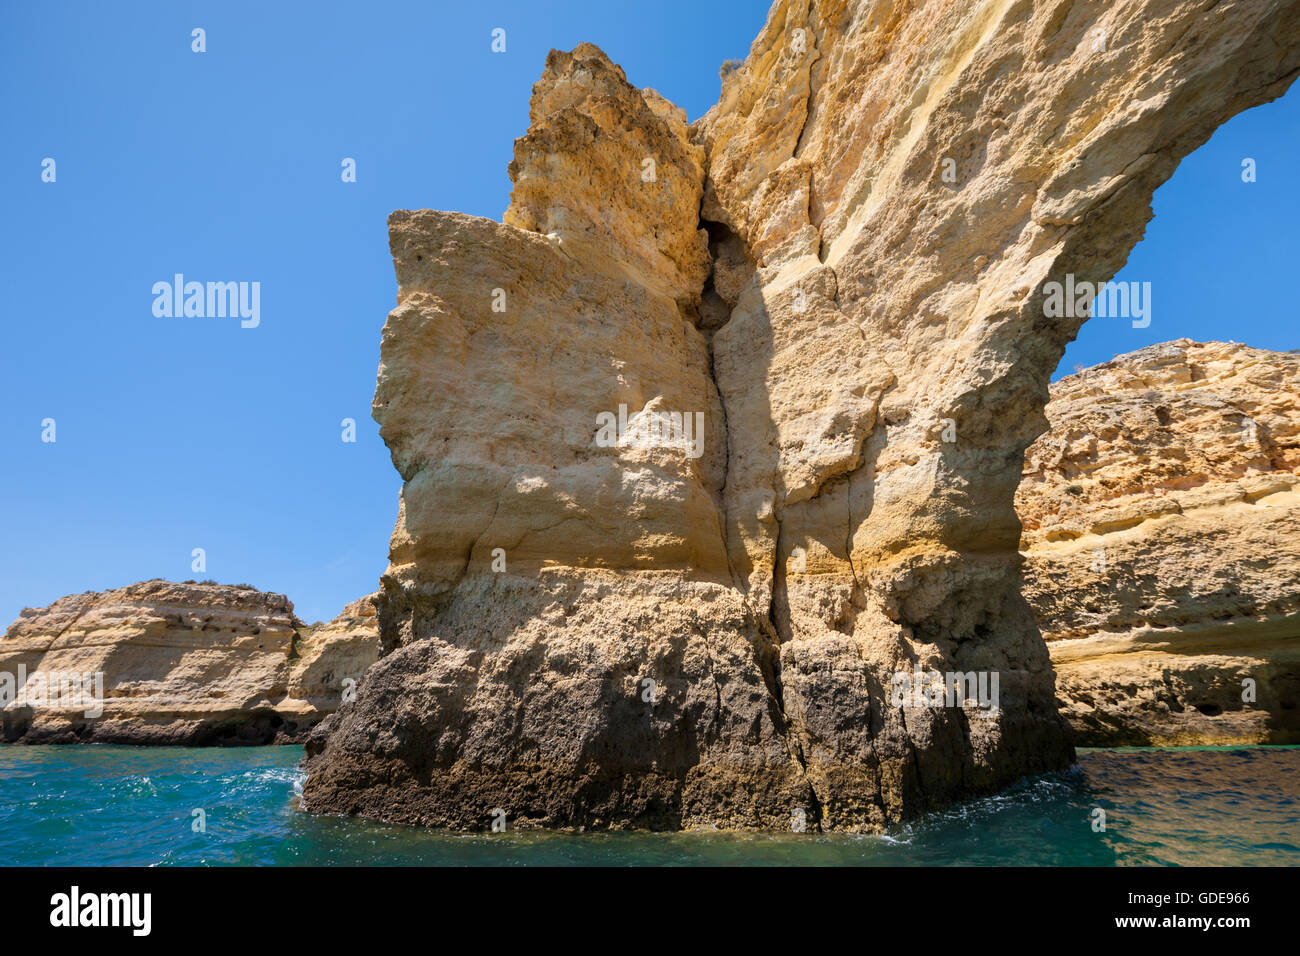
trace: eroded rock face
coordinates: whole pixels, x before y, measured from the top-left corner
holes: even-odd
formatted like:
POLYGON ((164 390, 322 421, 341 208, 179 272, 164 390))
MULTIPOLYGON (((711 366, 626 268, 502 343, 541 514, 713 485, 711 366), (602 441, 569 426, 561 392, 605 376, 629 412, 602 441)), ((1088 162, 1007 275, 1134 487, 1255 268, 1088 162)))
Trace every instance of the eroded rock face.
POLYGON ((336 617, 325 624, 300 630, 288 665, 287 698, 277 705, 278 712, 292 714, 297 725, 309 727, 338 708, 342 700, 355 697, 360 680, 379 656, 380 644, 376 611, 372 594, 346 605, 336 617))
POLYGON ((704 149, 690 141, 685 113, 651 89, 637 90, 628 83, 622 70, 592 44, 581 44, 570 53, 552 51, 530 102, 530 130, 517 141, 509 173, 514 186, 504 224, 557 239, 569 255, 623 265, 629 280, 667 294, 685 308, 696 306, 710 267, 706 232, 701 228, 698 212, 703 190, 704 149))
POLYGON ((374 413, 406 484, 378 607, 385 653, 358 697, 321 727, 310 742, 305 807, 453 827, 484 828, 504 814, 511 826, 798 827, 864 831, 1071 761, 1046 649, 1021 592, 1015 495, 1025 447, 1043 430, 1048 376, 1082 319, 1045 316, 1041 285, 1071 272, 1094 282, 1112 275, 1143 231, 1153 189, 1230 114, 1281 94, 1300 65, 1297 3, 1131 3, 777 2, 745 65, 726 77, 721 102, 689 130, 656 93, 635 90, 595 47, 550 56, 511 169, 516 185, 505 225, 452 213, 395 212, 389 222, 400 295, 386 325, 374 413), (918 670, 999 678, 998 708, 895 700, 896 676, 918 670), (702 438, 651 426, 669 412, 702 420, 702 438), (713 268, 704 279, 698 253, 706 237, 713 268), (656 180, 639 176, 651 149, 656 180), (628 427, 608 430, 622 405, 628 427))
POLYGON ((337 707, 343 691, 341 683, 328 693, 326 672, 359 677, 378 654, 378 637, 372 610, 367 621, 361 602, 349 606, 352 618, 340 618, 306 641, 288 598, 248 587, 152 580, 105 592, 88 592, 63 598, 46 608, 26 609, 0 642, 0 687, 7 703, 1 712, 4 741, 32 743, 98 742, 103 743, 197 745, 284 742, 295 739, 337 707))
POLYGON ((1047 414, 1052 427, 1030 447, 1016 503, 1024 524, 1027 597, 1035 610, 1057 671, 1057 698, 1080 743, 1093 746, 1300 742, 1300 505, 1300 355, 1184 339, 1140 350, 1054 383, 1047 414))
POLYGON ((553 54, 534 94, 534 131, 518 142, 512 172, 518 179, 507 221, 533 222, 548 235, 452 213, 394 212, 389 224, 400 298, 385 327, 374 413, 406 484, 378 606, 386 655, 368 675, 360 700, 318 733, 304 802, 310 809, 358 811, 374 817, 460 827, 487 826, 499 807, 513 820, 565 826, 787 825, 793 807, 809 805, 807 788, 787 746, 771 692, 770 650, 754 638, 762 624, 732 583, 720 509, 727 464, 724 422, 695 308, 708 266, 697 214, 703 173, 680 116, 629 85, 601 53, 585 46, 570 56, 553 54), (595 112, 634 117, 638 125, 586 123, 570 104, 576 88, 595 112), (649 426, 656 416, 677 414, 682 429, 660 442, 649 426), (656 182, 641 180, 645 143, 657 144, 656 182), (544 168, 571 170, 562 180, 520 178, 544 168), (612 211, 611 224, 584 225, 598 208, 612 211))

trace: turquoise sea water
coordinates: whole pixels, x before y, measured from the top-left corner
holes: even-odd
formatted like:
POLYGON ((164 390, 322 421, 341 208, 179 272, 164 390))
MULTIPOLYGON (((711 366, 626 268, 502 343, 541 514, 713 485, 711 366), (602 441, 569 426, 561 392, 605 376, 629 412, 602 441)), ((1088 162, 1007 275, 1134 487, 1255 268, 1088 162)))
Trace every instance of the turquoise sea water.
POLYGON ((462 836, 302 813, 294 807, 301 781, 299 748, 191 749, 88 746, 0 748, 0 861, 7 865, 366 865, 703 864, 726 865, 987 865, 1300 864, 1300 747, 1081 750, 1079 764, 1069 772, 1030 779, 997 796, 972 801, 877 836, 763 835, 694 832, 671 834, 561 834, 521 832, 462 836), (1106 810, 1106 831, 1093 831, 1095 807, 1106 810), (197 809, 205 811, 206 833, 192 830, 197 809))

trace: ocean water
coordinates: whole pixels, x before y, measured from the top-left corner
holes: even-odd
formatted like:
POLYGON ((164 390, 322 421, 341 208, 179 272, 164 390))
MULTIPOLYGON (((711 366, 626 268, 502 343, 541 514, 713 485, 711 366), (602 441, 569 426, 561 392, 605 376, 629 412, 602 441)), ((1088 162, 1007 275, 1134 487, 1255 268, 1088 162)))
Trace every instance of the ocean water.
POLYGON ((670 834, 624 833, 563 834, 516 831, 487 835, 447 834, 344 818, 309 816, 294 808, 302 779, 299 748, 191 749, 88 746, 0 748, 0 863, 7 865, 626 865, 1300 865, 1300 747, 1083 750, 1076 768, 1027 780, 996 796, 974 800, 876 836, 689 832, 670 834), (1106 812, 1105 832, 1094 830, 1095 807, 1106 812), (195 810, 203 810, 206 832, 194 832, 195 810))

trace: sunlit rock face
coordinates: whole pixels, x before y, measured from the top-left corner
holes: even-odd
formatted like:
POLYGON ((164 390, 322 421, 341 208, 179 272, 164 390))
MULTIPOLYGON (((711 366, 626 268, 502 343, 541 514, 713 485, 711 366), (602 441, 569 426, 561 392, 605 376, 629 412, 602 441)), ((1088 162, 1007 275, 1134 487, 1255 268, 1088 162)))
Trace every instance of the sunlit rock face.
POLYGON ((550 55, 510 170, 516 186, 503 224, 448 212, 396 212, 389 220, 399 299, 385 326, 374 412, 405 485, 378 608, 385 655, 309 745, 306 808, 442 826, 708 827, 870 830, 1072 760, 1046 648, 1020 589, 1019 523, 1012 505, 1026 447, 1044 428, 1048 377, 1083 317, 1045 308, 1045 282, 1109 278, 1142 234, 1153 189, 1229 115, 1281 94, 1300 66, 1300 3, 1024 2, 782 2, 708 114, 691 126, 655 92, 638 90, 592 45, 550 55), (900 694, 899 675, 983 676, 998 702, 900 694))
POLYGON ((300 629, 289 663, 287 685, 287 698, 279 704, 280 709, 315 716, 303 726, 311 726, 337 708, 343 700, 354 698, 360 680, 379 655, 379 637, 374 595, 368 595, 349 604, 332 620, 313 627, 300 629))
POLYGON ((337 706, 378 656, 378 631, 369 599, 353 603, 337 620, 313 630, 302 623, 287 597, 242 585, 152 580, 109 591, 69 595, 44 608, 26 608, 0 641, 0 718, 5 742, 212 745, 259 744, 297 740, 337 706))
POLYGON ((1300 743, 1300 392, 1300 354, 1183 339, 1133 352, 1056 382, 1046 411, 1051 428, 1030 447, 1016 505, 1024 524, 1027 596, 1043 629, 1057 674, 1057 697, 1079 743, 1090 745, 1300 743))

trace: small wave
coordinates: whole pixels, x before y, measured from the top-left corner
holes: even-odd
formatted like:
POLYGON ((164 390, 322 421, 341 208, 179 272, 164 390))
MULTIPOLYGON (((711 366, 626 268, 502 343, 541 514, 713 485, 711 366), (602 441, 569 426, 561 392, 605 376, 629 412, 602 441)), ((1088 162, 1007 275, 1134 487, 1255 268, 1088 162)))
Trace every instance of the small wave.
POLYGON ((151 796, 156 796, 159 792, 157 787, 149 776, 129 776, 119 779, 116 789, 123 791, 128 796, 136 797, 151 796))
POLYGON ((256 787, 267 785, 273 786, 288 785, 300 788, 305 774, 295 767, 266 767, 245 771, 238 774, 228 775, 219 779, 219 783, 226 789, 233 789, 250 786, 256 787))
POLYGON ((58 750, 59 766, 37 762, 40 752, 18 751, 4 755, 20 770, 0 777, 0 859, 50 863, 50 847, 59 848, 58 864, 206 865, 232 863, 358 864, 430 862, 450 865, 614 863, 723 865, 772 863, 904 865, 997 864, 1135 865, 1240 863, 1294 865, 1300 857, 1300 826, 1295 809, 1300 788, 1300 751, 1273 748, 1246 756, 1220 752, 1087 752, 1071 770, 1027 779, 1002 793, 983 796, 892 826, 881 834, 609 833, 568 834, 525 831, 496 834, 426 831, 344 817, 308 817, 291 808, 306 779, 295 753, 270 750, 153 751, 136 748, 58 750), (1113 829, 1098 839, 1088 821, 1099 805, 1112 815, 1113 829), (207 833, 192 832, 194 808, 207 811, 207 833))

